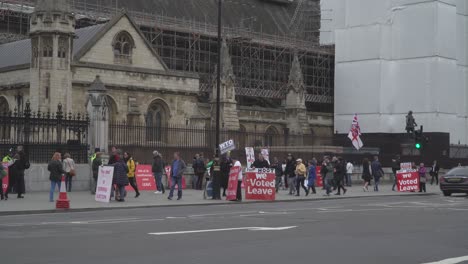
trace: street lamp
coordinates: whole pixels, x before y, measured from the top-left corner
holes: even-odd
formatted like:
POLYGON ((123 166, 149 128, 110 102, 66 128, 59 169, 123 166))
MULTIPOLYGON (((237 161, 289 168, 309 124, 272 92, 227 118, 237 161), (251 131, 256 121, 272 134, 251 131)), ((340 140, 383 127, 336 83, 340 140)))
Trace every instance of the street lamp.
POLYGON ((221 51, 222 21, 222 1, 224 0, 218 0, 218 40, 217 38, 218 46, 218 59, 217 68, 216 97, 216 141, 215 145, 216 153, 216 158, 219 158, 220 152, 219 148, 220 140, 220 97, 221 75, 221 51))

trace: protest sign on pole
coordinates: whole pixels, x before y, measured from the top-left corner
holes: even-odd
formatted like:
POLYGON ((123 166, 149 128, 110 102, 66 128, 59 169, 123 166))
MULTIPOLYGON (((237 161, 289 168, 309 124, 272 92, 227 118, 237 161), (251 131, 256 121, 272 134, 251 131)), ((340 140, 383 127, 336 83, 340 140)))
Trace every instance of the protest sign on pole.
POLYGON ((95 200, 98 202, 109 203, 110 201, 111 192, 113 179, 114 167, 112 166, 100 166, 99 168, 98 175, 98 179, 95 197, 95 200))
POLYGON ((407 171, 398 171, 396 175, 397 179, 397 191, 400 192, 412 192, 419 191, 420 183, 419 175, 418 171, 414 170, 411 170, 407 171))
POLYGON ((400 163, 400 170, 404 171, 406 170, 410 170, 414 169, 412 167, 412 163, 410 162, 406 162, 404 163, 400 163))
MULTIPOLYGON (((146 165, 140 164, 136 166, 135 173, 135 177, 137 184, 138 187, 140 191, 155 191, 156 189, 156 185, 154 177, 152 173, 152 169, 151 165, 146 165)), ((129 191, 134 191, 132 187, 130 186, 126 186, 126 190, 129 191)))
POLYGON ((245 196, 247 200, 260 200, 275 201, 276 188, 275 187, 276 177, 274 169, 255 169, 246 172, 245 188, 246 188, 245 192, 245 196))
POLYGON ((252 165, 255 160, 255 155, 253 147, 247 147, 245 148, 246 154, 247 164, 247 168, 250 169, 252 165))
POLYGON ((238 178, 239 173, 242 169, 243 168, 236 166, 238 167, 233 167, 230 169, 228 185, 226 200, 231 201, 237 200, 237 196, 238 178))
POLYGON ((270 163, 269 154, 269 149, 264 148, 266 149, 261 149, 261 153, 264 158, 268 163, 268 164, 272 164, 270 163))
POLYGON ((232 139, 227 141, 223 143, 222 142, 219 146, 221 156, 222 155, 226 153, 235 149, 236 147, 234 142, 232 139))
POLYGON ((9 167, 8 169, 9 164, 8 163, 4 163, 1 165, 5 168, 4 169, 7 173, 7 175, 2 179, 1 184, 0 188, 1 187, 3 191, 3 194, 5 194, 7 190, 9 183, 9 167))

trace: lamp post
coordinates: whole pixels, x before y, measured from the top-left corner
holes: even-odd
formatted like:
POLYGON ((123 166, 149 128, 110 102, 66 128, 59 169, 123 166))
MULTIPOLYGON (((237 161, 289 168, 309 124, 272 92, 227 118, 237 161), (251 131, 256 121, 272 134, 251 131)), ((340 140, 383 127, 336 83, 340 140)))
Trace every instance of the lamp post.
POLYGON ((219 148, 220 140, 220 103, 221 69, 221 51, 222 39, 221 41, 222 33, 222 1, 224 0, 218 0, 218 37, 217 41, 218 49, 218 59, 217 68, 216 97, 216 141, 215 145, 216 153, 216 157, 219 158, 220 152, 219 148))

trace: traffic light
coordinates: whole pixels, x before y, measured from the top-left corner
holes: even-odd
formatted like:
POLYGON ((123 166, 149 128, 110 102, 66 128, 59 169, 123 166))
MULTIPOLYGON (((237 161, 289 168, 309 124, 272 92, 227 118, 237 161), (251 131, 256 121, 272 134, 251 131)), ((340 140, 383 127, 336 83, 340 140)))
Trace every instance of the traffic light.
POLYGON ((421 149, 422 146, 421 143, 417 142, 415 144, 415 148, 417 149, 421 149))
POLYGON ((420 130, 416 130, 414 133, 415 144, 415 148, 419 150, 424 148, 425 146, 429 141, 429 139, 428 138, 424 136, 423 131, 423 126, 421 126, 420 130))

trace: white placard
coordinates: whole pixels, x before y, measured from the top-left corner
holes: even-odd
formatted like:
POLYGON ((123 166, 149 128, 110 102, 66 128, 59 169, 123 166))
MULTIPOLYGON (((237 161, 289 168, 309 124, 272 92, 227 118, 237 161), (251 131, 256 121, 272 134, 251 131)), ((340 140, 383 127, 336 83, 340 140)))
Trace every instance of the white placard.
POLYGON ((96 190, 95 199, 98 202, 109 203, 110 201, 111 191, 113 179, 114 167, 110 166, 100 166, 99 169, 97 186, 96 190))
POLYGON ((269 164, 271 164, 269 158, 269 149, 261 149, 261 153, 263 157, 268 163, 269 164))
POLYGON ((247 167, 248 169, 251 168, 252 165, 255 160, 255 155, 253 147, 246 147, 245 149, 246 153, 247 167))
POLYGON ((412 164, 411 162, 408 162, 404 163, 400 163, 400 170, 404 171, 407 170, 412 170, 413 168, 412 169, 412 164))
POLYGON ((232 139, 220 144, 219 146, 220 152, 221 155, 233 150, 237 147, 235 147, 234 139, 233 141, 232 139))

